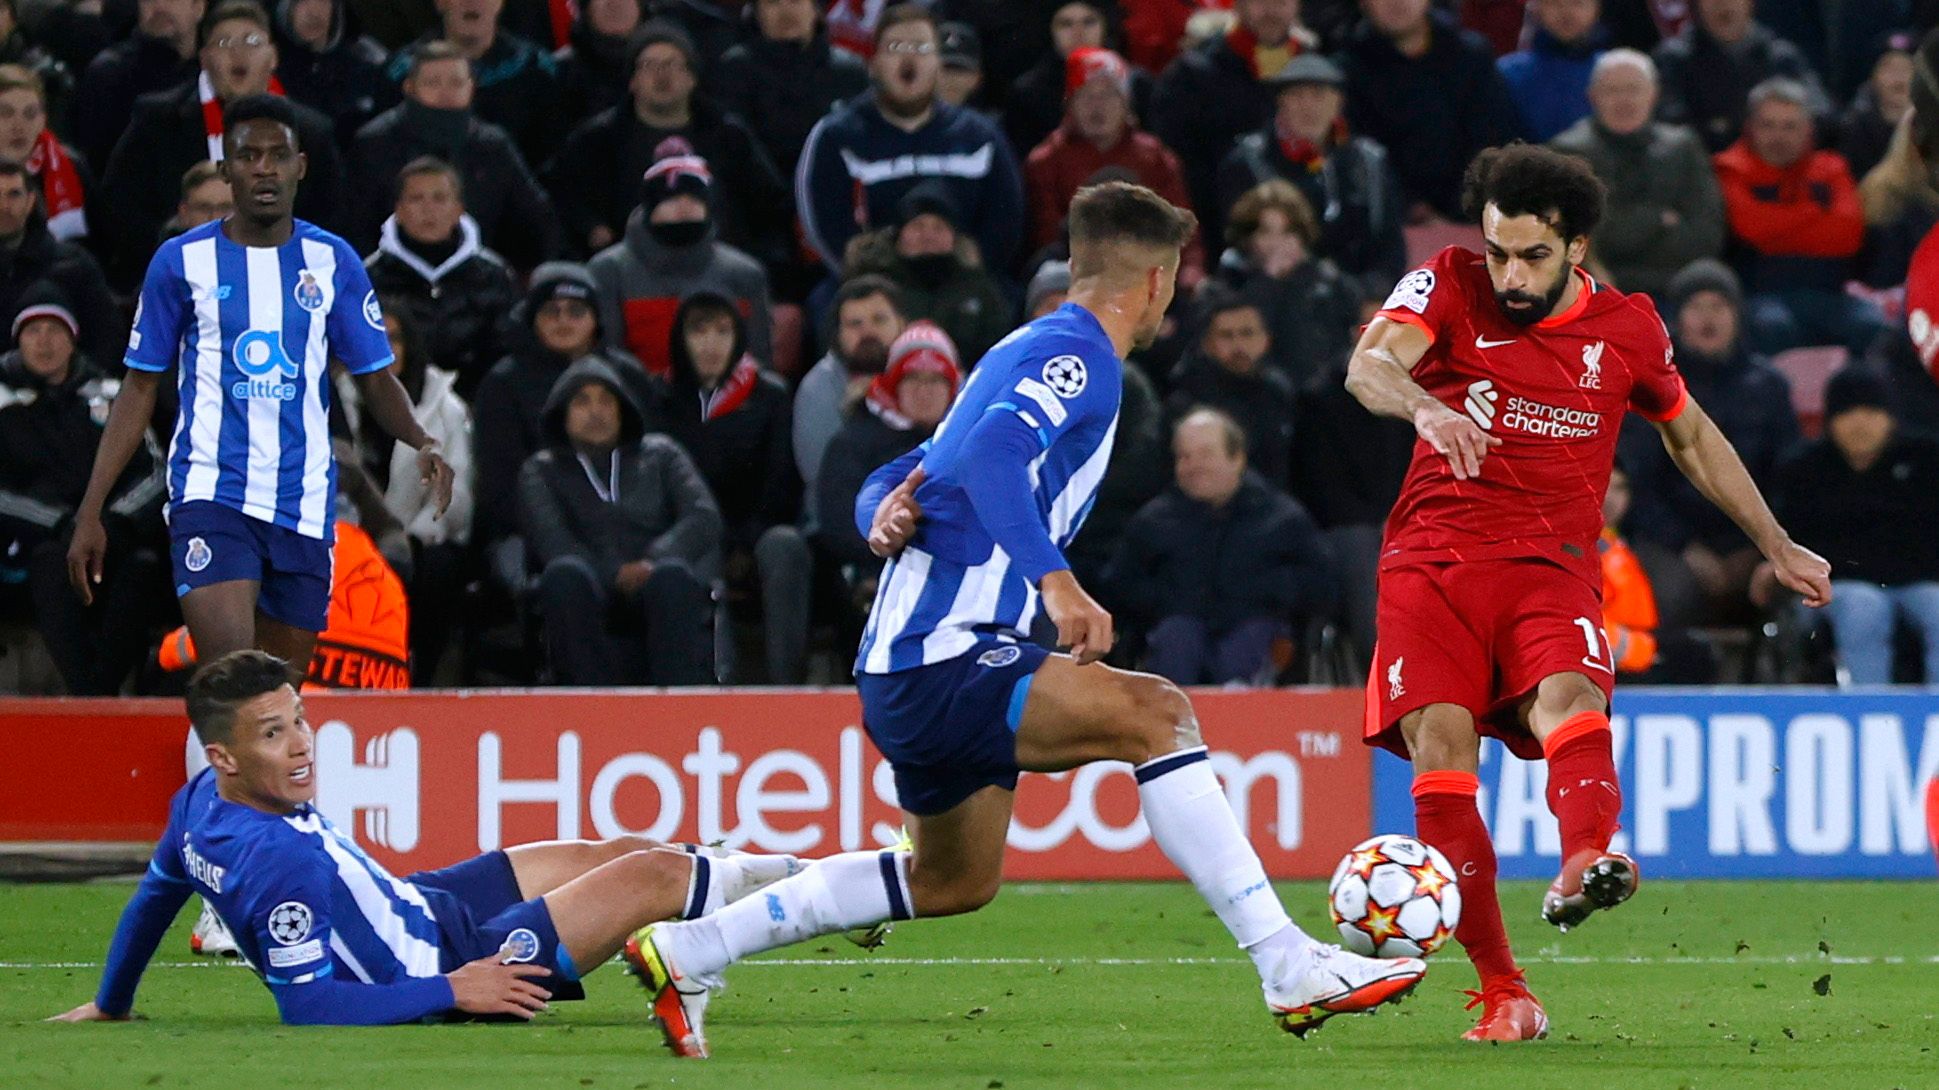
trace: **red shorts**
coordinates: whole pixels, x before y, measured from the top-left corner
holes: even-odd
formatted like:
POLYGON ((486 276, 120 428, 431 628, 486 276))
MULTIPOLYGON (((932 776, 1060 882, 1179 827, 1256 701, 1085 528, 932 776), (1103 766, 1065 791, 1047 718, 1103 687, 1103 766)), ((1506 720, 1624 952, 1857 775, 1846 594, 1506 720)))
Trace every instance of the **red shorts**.
POLYGON ((1382 570, 1379 577, 1377 615, 1378 640, 1368 684, 1365 742, 1410 757, 1398 723, 1405 715, 1434 703, 1455 704, 1470 711, 1481 734, 1498 738, 1519 758, 1540 760, 1543 750, 1518 716, 1520 702, 1547 676, 1569 672, 1585 675, 1610 697, 1615 679, 1602 626, 1599 588, 1554 562, 1531 558, 1497 560, 1411 563, 1382 570))

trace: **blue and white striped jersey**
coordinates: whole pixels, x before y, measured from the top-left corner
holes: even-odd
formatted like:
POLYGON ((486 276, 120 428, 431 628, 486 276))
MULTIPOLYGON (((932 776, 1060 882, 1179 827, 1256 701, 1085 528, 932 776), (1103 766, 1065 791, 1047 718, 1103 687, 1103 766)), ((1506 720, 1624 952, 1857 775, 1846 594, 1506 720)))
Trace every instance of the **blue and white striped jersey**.
POLYGON ((885 567, 858 656, 857 671, 884 675, 948 660, 969 651, 981 634, 1025 640, 1039 605, 1036 582, 1050 572, 1066 568, 1061 551, 1075 538, 1092 506, 1112 450, 1121 393, 1123 365, 1097 319, 1080 305, 1067 305, 1010 333, 983 357, 931 440, 874 473, 857 504, 857 526, 865 535, 880 495, 920 463, 926 476, 915 495, 924 515, 909 545, 885 567))
POLYGON ((382 313, 362 262, 344 240, 299 219, 288 242, 278 247, 245 247, 230 240, 219 220, 164 243, 149 264, 125 361, 133 369, 160 373, 177 366, 180 408, 167 463, 171 509, 189 501, 211 500, 315 539, 332 539, 335 468, 329 433, 331 386, 327 372, 332 356, 357 375, 379 370, 392 361, 382 313))

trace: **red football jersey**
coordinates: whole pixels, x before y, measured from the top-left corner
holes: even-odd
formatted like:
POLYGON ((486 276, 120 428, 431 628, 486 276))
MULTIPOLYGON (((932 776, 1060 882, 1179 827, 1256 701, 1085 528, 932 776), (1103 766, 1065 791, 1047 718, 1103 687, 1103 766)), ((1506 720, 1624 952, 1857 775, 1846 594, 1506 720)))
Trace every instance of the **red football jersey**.
POLYGON ((1602 528, 1601 512, 1623 415, 1630 408, 1657 422, 1674 418, 1688 401, 1685 386, 1674 365, 1668 331, 1647 296, 1622 294, 1579 271, 1582 289, 1574 306, 1530 327, 1515 325, 1501 312, 1482 256, 1452 246, 1399 281, 1379 316, 1417 326, 1434 341, 1411 375, 1425 390, 1502 441, 1484 457, 1479 477, 1458 482, 1447 459, 1419 439, 1402 490, 1386 526, 1382 565, 1417 560, 1464 560, 1541 557, 1554 560, 1599 584, 1596 542, 1602 528))

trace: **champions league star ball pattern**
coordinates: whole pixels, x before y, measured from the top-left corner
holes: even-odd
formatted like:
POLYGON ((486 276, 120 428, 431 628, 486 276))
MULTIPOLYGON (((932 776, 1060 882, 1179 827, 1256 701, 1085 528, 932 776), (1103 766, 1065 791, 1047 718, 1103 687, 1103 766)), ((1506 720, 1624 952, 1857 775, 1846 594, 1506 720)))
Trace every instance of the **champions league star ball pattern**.
POLYGON ((1453 868, 1441 852, 1412 837, 1391 834, 1373 837, 1357 846, 1341 861, 1329 884, 1330 913, 1346 948, 1360 955, 1382 958, 1423 957, 1435 952, 1451 938, 1460 916, 1461 898, 1453 868))

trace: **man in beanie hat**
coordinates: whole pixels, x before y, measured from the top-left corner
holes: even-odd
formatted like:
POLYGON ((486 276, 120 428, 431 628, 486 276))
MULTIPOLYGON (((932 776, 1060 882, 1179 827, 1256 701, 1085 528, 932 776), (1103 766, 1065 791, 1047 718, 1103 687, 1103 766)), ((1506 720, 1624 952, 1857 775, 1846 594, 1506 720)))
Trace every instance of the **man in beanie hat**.
POLYGON ((65 574, 66 526, 84 494, 109 405, 120 387, 76 347, 81 329, 68 298, 58 287, 42 281, 24 292, 10 329, 15 348, 0 357, 0 557, 0 573, 25 574, 32 622, 45 639, 70 695, 115 695, 143 652, 154 603, 165 590, 161 506, 166 494, 158 463, 146 449, 137 451, 111 493, 107 515, 119 531, 110 535, 113 549, 91 607, 73 593, 65 574))
MULTIPOLYGON (((1123 58, 1108 49, 1087 47, 1072 52, 1066 61, 1065 108, 1063 124, 1028 154, 1024 170, 1031 219, 1030 250, 1038 250, 1056 241, 1071 200, 1079 188, 1099 170, 1113 166, 1125 169, 1136 182, 1150 188, 1178 207, 1191 207, 1179 159, 1154 136, 1140 129, 1132 113, 1131 70, 1123 58)), ((1196 234, 1183 253, 1178 280, 1179 288, 1189 296, 1206 274, 1203 244, 1196 234)))
MULTIPOLYGON (((1825 394, 1825 435, 1800 449, 1777 469, 1772 505, 1801 542, 1834 564, 1833 601, 1826 610, 1842 671, 1839 680, 1852 686, 1891 683, 1895 629, 1904 624, 1917 631, 1923 654, 1923 682, 1939 685, 1939 442, 1900 431, 1886 380, 1876 373, 1854 366, 1833 375, 1825 394)), ((1762 568, 1755 588, 1767 592, 1774 587, 1762 568)))
POLYGON ((1343 72, 1334 62, 1317 54, 1301 54, 1268 81, 1274 92, 1274 111, 1261 128, 1243 136, 1218 166, 1216 206, 1204 210, 1201 226, 1217 247, 1224 238, 1224 224, 1241 197, 1265 182, 1281 178, 1298 189, 1319 217, 1320 235, 1314 250, 1357 279, 1366 298, 1383 298, 1406 268, 1406 244, 1403 236, 1405 201, 1386 149, 1368 137, 1348 133, 1343 117, 1346 103, 1343 72))
POLYGON ((748 323, 748 350, 764 366, 772 363, 769 280, 757 260, 719 238, 714 211, 719 206, 711 163, 694 155, 678 155, 659 160, 646 170, 638 190, 638 206, 627 220, 624 239, 597 254, 587 265, 597 287, 605 344, 632 354, 652 374, 663 377, 669 373, 668 340, 681 299, 697 290, 712 290, 734 300, 748 323))
POLYGON ((1011 329, 1010 306, 972 238, 961 229, 962 215, 949 186, 934 179, 912 188, 897 205, 895 225, 851 239, 846 264, 850 276, 878 274, 896 283, 902 293, 908 317, 930 319, 946 331, 970 366, 1011 329))
POLYGON ((618 240, 639 197, 638 180, 660 159, 679 156, 697 157, 707 161, 716 195, 713 211, 722 240, 752 255, 772 271, 793 258, 792 194, 763 147, 746 125, 696 90, 703 70, 691 40, 676 25, 656 20, 640 26, 629 40, 626 68, 629 96, 574 128, 547 169, 545 180, 556 202, 569 244, 591 254, 618 240))
POLYGON ((443 40, 455 45, 479 75, 474 107, 478 116, 509 131, 530 163, 543 162, 556 141, 559 95, 557 72, 550 50, 501 27, 499 18, 506 0, 436 0, 441 24, 393 55, 386 73, 399 84, 414 67, 416 52, 432 42, 443 40))
MULTIPOLYGON (((1636 499, 1628 524, 1638 556, 1648 569, 1666 626, 1684 628, 1746 620, 1750 577, 1760 561, 1757 549, 1729 518, 1708 501, 1675 465, 1653 428, 1639 417, 1624 426, 1618 455, 1630 469, 1636 499)), ((1673 334, 1677 364, 1693 400, 1704 406, 1761 488, 1771 480, 1778 461, 1800 438, 1788 383, 1763 356, 1753 353, 1742 333, 1744 297, 1737 276, 1720 261, 1703 259, 1692 263, 1669 282, 1664 311, 1673 334)))

